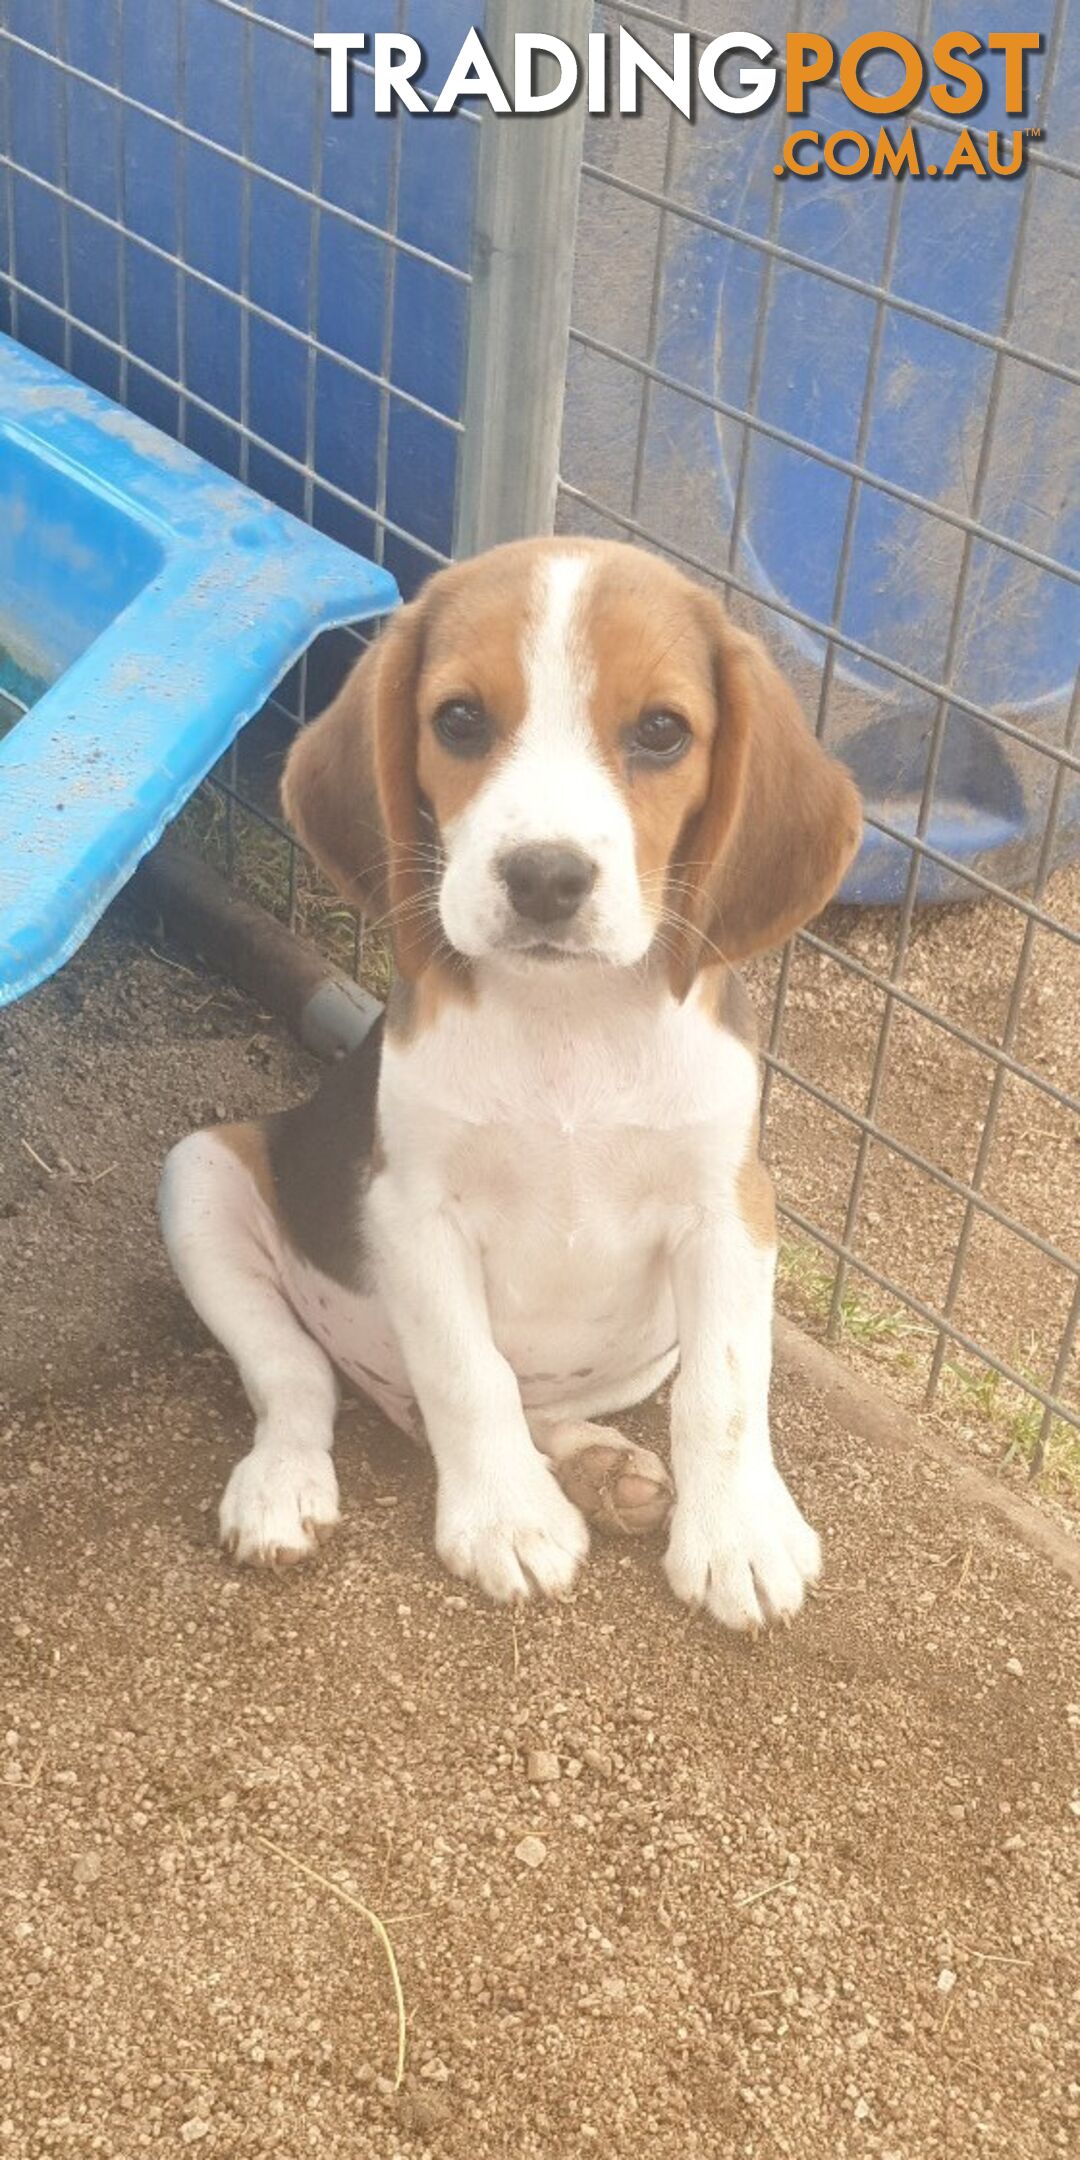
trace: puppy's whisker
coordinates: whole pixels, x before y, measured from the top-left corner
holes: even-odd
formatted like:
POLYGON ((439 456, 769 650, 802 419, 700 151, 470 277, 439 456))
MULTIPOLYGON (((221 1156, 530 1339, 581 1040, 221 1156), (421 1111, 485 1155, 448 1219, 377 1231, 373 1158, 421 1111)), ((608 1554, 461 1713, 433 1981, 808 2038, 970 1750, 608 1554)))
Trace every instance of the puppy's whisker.
POLYGON ((375 918, 366 918, 366 928, 372 934, 383 932, 388 928, 401 927, 426 920, 434 926, 440 922, 436 905, 428 895, 414 895, 406 898, 375 918))
POLYGON ((664 920, 675 930, 688 933, 716 956, 716 960, 728 966, 727 956, 719 944, 704 932, 698 924, 668 908, 665 912, 664 920))

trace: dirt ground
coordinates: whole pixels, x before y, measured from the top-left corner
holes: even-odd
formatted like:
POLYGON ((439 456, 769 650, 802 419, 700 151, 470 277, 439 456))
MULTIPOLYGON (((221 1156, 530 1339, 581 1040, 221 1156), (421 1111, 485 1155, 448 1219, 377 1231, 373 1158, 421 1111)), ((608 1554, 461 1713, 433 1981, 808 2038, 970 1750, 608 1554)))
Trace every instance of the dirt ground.
MULTIPOLYGON (((896 911, 834 909, 817 929, 835 948, 839 959, 796 941, 778 1055, 802 1076, 857 1113, 865 1112, 887 996, 844 967, 845 958, 888 976, 897 932, 896 911)), ((994 1066, 928 1020, 893 1005, 887 1073, 876 1111, 883 1130, 961 1183, 973 1178, 994 1082, 994 1066)), ((1074 1274, 983 1214, 977 1214, 953 1312, 956 1325, 1017 1371, 1050 1389, 1075 1287, 1074 1274)), ((1080 1127, 1075 1116, 1015 1074, 1003 1081, 981 1189, 989 1200, 1069 1257, 1080 1251, 1080 1127)), ((992 1044, 1000 1043, 1024 941, 1024 919, 1003 903, 921 910, 914 917, 902 985, 937 1012, 992 1044)), ((966 1204, 883 1145, 872 1150, 853 1241, 856 1253, 928 1306, 943 1305, 966 1204)), ((791 1080, 777 1076, 771 1096, 767 1149, 783 1198, 812 1223, 840 1239, 860 1140, 858 1130, 791 1080)), ((1057 933, 1039 928, 1032 939, 1012 1054, 1033 1073, 1068 1092, 1080 1074, 1080 950, 1057 933)), ((888 1387, 918 1401, 936 1339, 932 1328, 892 1305, 898 1325, 882 1324, 890 1303, 853 1270, 843 1320, 845 1348, 869 1347, 887 1369, 888 1387)), ((1025 1455, 1041 1418, 1031 1398, 996 1382, 974 1361, 950 1349, 940 1399, 945 1415, 995 1436, 997 1454, 1017 1432, 1025 1455)), ((828 1310, 831 1265, 805 1245, 788 1273, 785 1292, 812 1325, 828 1310)), ((1045 911, 1073 931, 1080 929, 1080 870, 1073 866, 1048 881, 1045 911)), ((1049 1454, 1064 1482, 1080 1493, 1080 1440, 1058 1420, 1049 1454)), ((772 956, 748 970, 750 989, 763 1020, 769 1014, 778 961, 772 956)), ((1080 1402, 1080 1341, 1058 1386, 1063 1401, 1080 1402)))
MULTIPOLYGON (((0 1018, 0 1474, 7 1524, 1 1545, 0 2151, 14 2155, 203 2150, 234 2156, 556 2160, 608 2150, 635 2160, 932 2159, 975 2152, 1036 2160, 1075 2148, 1080 2111, 1076 1741, 1080 1630, 1067 1574, 962 1492, 959 1477, 923 1448, 853 1440, 814 1391, 778 1377, 774 1425, 787 1470, 828 1551, 824 1588, 792 1631, 745 1648, 673 1607, 652 1548, 598 1547, 572 1601, 510 1618, 443 1577, 430 1549, 430 1470, 359 1404, 342 1418, 342 1531, 313 1569, 273 1579, 236 1576, 213 1547, 215 1501, 249 1424, 238 1385, 170 1284, 152 1220, 153 1177, 166 1144, 197 1121, 286 1101, 307 1082, 309 1062, 237 996, 147 950, 114 918, 53 984, 0 1018), (398 2019, 387 1959, 366 1918, 331 1885, 376 1909, 392 1932, 407 2017, 407 2076, 394 2090, 398 2019)), ((626 1426, 654 1440, 663 1414, 650 1405, 626 1426)))

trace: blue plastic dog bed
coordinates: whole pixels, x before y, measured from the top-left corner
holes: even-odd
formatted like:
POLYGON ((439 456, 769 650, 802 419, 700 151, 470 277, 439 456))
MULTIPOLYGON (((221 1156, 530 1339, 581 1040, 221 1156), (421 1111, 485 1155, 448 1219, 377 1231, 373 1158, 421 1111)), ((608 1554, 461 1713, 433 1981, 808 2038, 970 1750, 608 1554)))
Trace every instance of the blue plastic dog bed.
POLYGON ((113 897, 232 740, 320 630, 381 615, 397 604, 397 587, 389 574, 270 505, 115 404, 0 335, 0 1005, 45 980, 78 948, 113 897))

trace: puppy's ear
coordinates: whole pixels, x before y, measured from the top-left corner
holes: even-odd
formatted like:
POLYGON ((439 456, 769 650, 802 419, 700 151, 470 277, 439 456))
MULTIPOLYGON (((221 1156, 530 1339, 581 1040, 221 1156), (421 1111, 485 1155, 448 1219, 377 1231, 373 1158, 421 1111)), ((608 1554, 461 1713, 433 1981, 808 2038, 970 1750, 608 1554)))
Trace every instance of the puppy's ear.
POLYGON ((416 774, 418 722, 415 697, 421 661, 423 602, 416 602, 396 613, 354 669, 329 708, 297 737, 286 762, 281 789, 283 808, 298 837, 350 905, 372 920, 389 919, 399 972, 414 976, 431 956, 431 936, 424 929, 427 911, 422 901, 420 808, 416 774))
POLYGON ((732 625, 712 596, 701 596, 710 625, 717 720, 708 798, 682 837, 677 862, 679 912, 687 921, 686 935, 673 962, 677 989, 684 994, 697 968, 719 952, 732 964, 782 943, 823 908, 837 888, 860 842, 862 812, 856 787, 844 767, 824 752, 804 721, 793 693, 758 640, 732 625))

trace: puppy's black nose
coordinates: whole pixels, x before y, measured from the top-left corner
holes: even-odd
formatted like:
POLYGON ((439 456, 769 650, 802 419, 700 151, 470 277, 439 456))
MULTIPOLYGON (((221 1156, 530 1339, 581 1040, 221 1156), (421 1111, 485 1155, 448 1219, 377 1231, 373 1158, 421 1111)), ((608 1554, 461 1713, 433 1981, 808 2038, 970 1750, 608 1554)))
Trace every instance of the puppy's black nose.
POLYGON ((597 874, 597 865, 577 848, 561 843, 536 843, 515 848, 500 859, 497 869, 518 915, 541 925, 566 922, 575 914, 593 887, 597 874))

